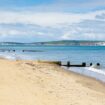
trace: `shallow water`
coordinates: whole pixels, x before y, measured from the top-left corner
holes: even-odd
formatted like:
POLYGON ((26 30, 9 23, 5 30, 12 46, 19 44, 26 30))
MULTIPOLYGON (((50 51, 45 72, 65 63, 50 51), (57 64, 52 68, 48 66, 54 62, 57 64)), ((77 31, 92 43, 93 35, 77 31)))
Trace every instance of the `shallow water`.
POLYGON ((63 67, 64 69, 70 71, 78 73, 82 75, 83 75, 94 78, 97 80, 101 81, 105 83, 105 68, 100 69, 102 68, 99 69, 91 67, 74 67, 66 68, 68 67, 63 67))
POLYGON ((41 46, 25 45, 20 46, 16 45, 11 46, 9 45, 2 45, 1 44, 0 49, 14 49, 17 51, 15 52, 10 51, 12 52, 5 51, 7 52, 0 52, 0 56, 3 57, 7 58, 8 59, 18 59, 35 60, 48 60, 61 61, 66 62, 64 61, 69 61, 74 64, 75 63, 79 64, 79 63, 81 64, 83 62, 87 62, 88 64, 92 62, 93 64, 94 62, 94 64, 98 62, 103 66, 105 65, 105 47, 103 46, 41 46), (39 52, 22 52, 22 50, 35 50, 39 52))

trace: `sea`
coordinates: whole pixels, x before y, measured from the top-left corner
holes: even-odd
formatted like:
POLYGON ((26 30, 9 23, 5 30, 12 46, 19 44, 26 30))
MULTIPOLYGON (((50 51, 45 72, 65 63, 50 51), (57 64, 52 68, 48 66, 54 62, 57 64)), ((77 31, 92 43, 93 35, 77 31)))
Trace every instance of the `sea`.
POLYGON ((15 52, 11 51, 10 52, 6 51, 4 51, 0 50, 0 57, 4 57, 10 59, 16 59, 33 60, 43 60, 60 61, 70 61, 72 63, 81 63, 83 62, 92 63, 90 62, 95 63, 99 62, 100 63, 104 66, 105 64, 105 46, 43 46, 27 45, 0 45, 0 49, 4 49, 7 50, 5 49, 9 50, 8 49, 12 50, 16 50, 15 52), (31 50, 28 52, 29 51, 23 52, 21 51, 23 50, 31 50), (32 50, 34 51, 31 51, 32 50))
MULTIPOLYGON (((95 64, 100 63, 101 67, 100 69, 94 68, 93 69, 89 67, 88 69, 84 68, 87 70, 95 71, 100 73, 101 71, 102 77, 105 72, 105 46, 44 46, 28 45, 0 45, 0 49, 6 49, 15 50, 15 52, 13 51, 7 52, 9 51, 4 51, 0 50, 0 57, 3 58, 14 60, 39 60, 56 61, 62 61, 62 63, 67 63, 65 62, 70 61, 71 64, 82 64, 82 62, 86 62, 87 65, 90 65, 88 64, 93 63, 93 65, 97 65, 95 64), (23 50, 28 50, 25 52, 21 51, 23 50)), ((72 70, 74 69, 74 72, 83 70, 84 71, 82 68, 76 68, 72 68, 72 70)), ((104 80, 105 80, 105 75, 103 76, 104 80)), ((83 72, 78 72, 81 73, 83 74, 83 72)), ((86 72, 85 74, 87 74, 86 72)))

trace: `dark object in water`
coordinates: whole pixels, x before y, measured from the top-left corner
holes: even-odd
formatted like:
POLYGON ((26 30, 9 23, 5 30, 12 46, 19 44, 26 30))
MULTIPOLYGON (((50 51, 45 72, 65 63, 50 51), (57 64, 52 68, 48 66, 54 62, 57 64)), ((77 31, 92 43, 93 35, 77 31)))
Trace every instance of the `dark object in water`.
POLYGON ((99 70, 101 68, 100 63, 98 63, 96 64, 91 66, 91 67, 99 70))
POLYGON ((82 67, 86 67, 86 63, 84 61, 82 64, 82 67))
POLYGON ((22 50, 22 52, 41 52, 43 51, 35 50, 22 50))
POLYGON ((84 61, 81 65, 77 64, 73 64, 75 65, 70 64, 69 60, 66 65, 62 65, 60 66, 72 67, 86 67, 86 63, 84 61))
POLYGON ((70 67, 70 62, 68 60, 67 64, 67 67, 70 67))
POLYGON ((11 52, 11 51, 15 52, 17 50, 7 49, 0 49, 1 52, 7 52, 5 51, 11 52))
POLYGON ((12 51, 15 52, 15 50, 12 51))
POLYGON ((97 66, 100 66, 100 63, 97 63, 97 66))
POLYGON ((94 64, 90 63, 90 67, 91 66, 94 64))

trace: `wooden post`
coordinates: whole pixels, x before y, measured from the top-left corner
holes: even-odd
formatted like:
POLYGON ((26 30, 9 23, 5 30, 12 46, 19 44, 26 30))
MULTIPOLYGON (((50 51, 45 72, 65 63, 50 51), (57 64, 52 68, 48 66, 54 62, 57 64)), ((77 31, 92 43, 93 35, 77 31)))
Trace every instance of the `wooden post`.
POLYGON ((97 63, 97 66, 100 66, 100 63, 97 63))
POLYGON ((68 60, 67 64, 67 67, 70 67, 70 62, 68 60))
POLYGON ((94 64, 90 63, 90 67, 91 66, 94 64))
POLYGON ((82 67, 86 67, 86 63, 84 61, 82 64, 82 67))

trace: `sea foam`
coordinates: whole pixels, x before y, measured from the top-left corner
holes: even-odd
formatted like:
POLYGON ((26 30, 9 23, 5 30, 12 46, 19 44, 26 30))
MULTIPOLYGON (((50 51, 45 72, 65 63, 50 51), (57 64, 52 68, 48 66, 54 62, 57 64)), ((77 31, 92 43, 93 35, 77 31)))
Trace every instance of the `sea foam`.
POLYGON ((93 67, 74 67, 68 68, 70 69, 63 67, 67 70, 72 71, 78 73, 82 75, 88 76, 96 79, 97 80, 104 82, 105 82, 105 70, 102 66, 102 69, 100 66, 100 70, 98 67, 98 69, 93 67))

